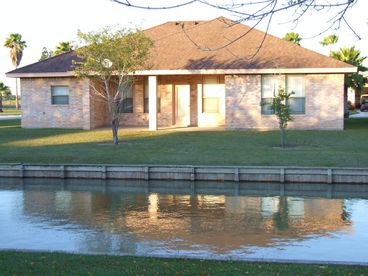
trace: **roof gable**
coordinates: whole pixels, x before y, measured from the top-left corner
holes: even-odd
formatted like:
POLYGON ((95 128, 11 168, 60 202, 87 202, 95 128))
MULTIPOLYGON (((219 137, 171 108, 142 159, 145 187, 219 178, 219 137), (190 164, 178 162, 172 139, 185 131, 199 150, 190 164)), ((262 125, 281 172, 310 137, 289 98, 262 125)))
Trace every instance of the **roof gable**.
POLYGON ((155 45, 153 51, 152 57, 153 70, 202 69, 236 69, 303 68, 331 68, 354 67, 345 63, 315 52, 252 28, 243 24, 239 24, 226 18, 221 17, 210 21, 169 22, 150 29, 146 30, 146 34, 152 38, 155 45))

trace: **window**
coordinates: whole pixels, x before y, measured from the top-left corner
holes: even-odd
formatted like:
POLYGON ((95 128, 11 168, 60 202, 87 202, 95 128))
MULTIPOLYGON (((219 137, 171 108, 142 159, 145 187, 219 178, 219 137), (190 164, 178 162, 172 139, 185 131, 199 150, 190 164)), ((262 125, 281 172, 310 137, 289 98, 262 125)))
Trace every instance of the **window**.
POLYGON ((261 113, 265 115, 271 115, 275 113, 273 109, 273 97, 277 94, 280 87, 286 87, 286 91, 289 93, 294 92, 294 93, 289 99, 288 104, 291 110, 291 114, 305 114, 305 102, 304 75, 286 75, 285 82, 286 80, 286 86, 282 80, 281 82, 280 76, 268 75, 264 75, 262 78, 262 88, 261 113))
MULTIPOLYGON (((144 85, 144 113, 148 113, 149 111, 149 99, 148 82, 148 78, 146 78, 144 85)), ((161 94, 160 89, 157 89, 157 112, 159 113, 161 109, 161 94)))
POLYGON ((273 99, 282 83, 279 77, 278 76, 270 75, 266 75, 262 76, 262 89, 261 87, 262 92, 261 109, 261 113, 265 115, 269 115, 274 114, 273 103, 273 99))
POLYGON ((51 86, 51 104, 54 105, 68 105, 69 103, 69 87, 67 86, 51 86))
POLYGON ((216 76, 207 76, 209 77, 204 77, 203 81, 204 85, 203 85, 202 106, 202 112, 205 113, 219 113, 220 95, 219 96, 220 91, 218 86, 219 82, 219 78, 216 76))
POLYGON ((305 114, 305 101, 304 80, 304 76, 298 75, 288 75, 286 78, 287 88, 287 92, 290 93, 294 93, 289 99, 288 104, 292 112, 292 114, 305 114))
POLYGON ((133 113, 133 86, 129 87, 124 91, 123 92, 123 99, 120 107, 121 113, 133 113))

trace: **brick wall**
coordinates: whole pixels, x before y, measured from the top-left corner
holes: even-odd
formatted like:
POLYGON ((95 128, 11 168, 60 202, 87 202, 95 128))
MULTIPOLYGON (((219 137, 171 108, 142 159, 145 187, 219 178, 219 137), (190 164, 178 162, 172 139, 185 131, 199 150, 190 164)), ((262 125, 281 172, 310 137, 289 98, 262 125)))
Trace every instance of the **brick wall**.
MULTIPOLYGON (((199 75, 188 75, 184 76, 158 76, 159 84, 159 89, 161 89, 161 98, 162 96, 162 89, 166 90, 166 109, 161 112, 158 116, 158 123, 160 127, 165 121, 165 125, 168 126, 175 124, 175 110, 174 106, 175 102, 175 85, 190 85, 190 124, 193 126, 197 126, 198 122, 198 117, 197 96, 198 98, 197 90, 197 86, 202 83, 202 77, 199 75)), ((162 108, 162 101, 161 106, 162 108)))
MULTIPOLYGON (((91 129, 110 125, 110 116, 108 115, 106 103, 98 97, 90 93, 89 81, 75 78, 70 77, 66 78, 21 78, 22 104, 22 127, 29 128, 46 128, 50 127, 91 129), (51 105, 51 87, 55 85, 66 85, 70 87, 69 105, 51 105)), ((305 76, 306 114, 302 115, 293 115, 294 121, 290 123, 290 128, 319 129, 343 129, 343 86, 344 78, 343 74, 311 74, 305 76)), ((277 127, 277 118, 273 115, 261 115, 261 75, 251 75, 231 76, 225 76, 226 109, 225 113, 226 127, 231 128, 273 129, 277 127)), ((190 94, 191 125, 198 126, 198 115, 200 111, 198 100, 198 87, 203 82, 200 75, 194 76, 158 76, 158 88, 161 93, 161 111, 158 115, 158 127, 169 126, 175 124, 174 111, 175 94, 174 90, 176 84, 190 84, 190 94)), ((144 113, 144 77, 140 77, 135 84, 133 99, 133 113, 124 113, 122 119, 122 125, 148 127, 148 113, 144 113)))
MULTIPOLYGON (((148 77, 138 77, 135 83, 133 93, 133 113, 124 113, 122 116, 122 120, 121 124, 124 126, 133 126, 148 127, 148 113, 144 113, 144 88, 146 84, 144 80, 148 77)), ((157 118, 158 126, 161 127, 171 126, 173 123, 173 107, 172 103, 173 101, 172 84, 166 80, 162 80, 158 76, 158 85, 157 89, 161 94, 161 111, 157 114, 157 118)))
MULTIPOLYGON (((312 129, 343 129, 343 96, 344 74, 311 74, 305 76, 305 86, 306 112, 302 115, 293 115, 294 121, 289 124, 289 128, 312 129)), ((225 77, 226 101, 226 128, 233 128, 270 129, 278 128, 276 115, 261 115, 261 75, 249 75, 231 76, 229 75, 225 77)))
MULTIPOLYGON (((92 129, 99 128, 107 126, 111 124, 111 117, 109 116, 108 109, 106 101, 102 98, 93 94, 93 92, 91 92, 90 99, 90 128, 92 129)), ((91 87, 91 91, 93 91, 92 89, 91 87)))
MULTIPOLYGON (((196 126, 198 121, 197 104, 197 85, 201 83, 201 76, 158 76, 158 90, 161 94, 161 109, 157 116, 158 127, 163 127, 172 126, 175 122, 175 113, 174 105, 175 101, 174 88, 176 84, 190 84, 190 99, 191 125, 196 126)), ((144 113, 144 93, 145 77, 139 77, 136 82, 134 90, 133 103, 133 113, 127 113, 123 114, 122 125, 125 126, 135 126, 148 127, 148 113, 144 113)))
POLYGON ((148 127, 148 114, 144 112, 144 82, 143 77, 138 77, 140 78, 137 78, 134 85, 133 94, 133 113, 124 113, 122 114, 121 125, 124 126, 135 126, 148 127))
POLYGON ((89 94, 89 84, 88 80, 84 80, 71 77, 66 78, 21 78, 22 110, 22 127, 27 128, 80 128, 89 129, 90 125, 89 94), (56 86, 58 85, 65 85, 69 86, 69 105, 51 105, 51 86, 56 86))

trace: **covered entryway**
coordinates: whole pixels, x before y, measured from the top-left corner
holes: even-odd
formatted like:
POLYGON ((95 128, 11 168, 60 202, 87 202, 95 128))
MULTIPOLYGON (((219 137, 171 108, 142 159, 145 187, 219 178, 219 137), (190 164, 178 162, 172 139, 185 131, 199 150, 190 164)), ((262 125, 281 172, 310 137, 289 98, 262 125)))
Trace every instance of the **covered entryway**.
POLYGON ((136 86, 136 93, 134 103, 136 107, 135 110, 148 110, 147 117, 139 117, 140 113, 133 114, 138 122, 142 118, 148 118, 149 130, 157 130, 158 126, 163 127, 186 127, 190 126, 207 127, 215 127, 224 126, 225 122, 225 88, 223 75, 191 75, 177 76, 179 75, 167 76, 160 75, 158 76, 148 76, 146 81, 142 81, 145 87, 136 86), (142 102, 150 108, 144 108, 140 107, 143 91, 144 89, 144 102, 142 102))

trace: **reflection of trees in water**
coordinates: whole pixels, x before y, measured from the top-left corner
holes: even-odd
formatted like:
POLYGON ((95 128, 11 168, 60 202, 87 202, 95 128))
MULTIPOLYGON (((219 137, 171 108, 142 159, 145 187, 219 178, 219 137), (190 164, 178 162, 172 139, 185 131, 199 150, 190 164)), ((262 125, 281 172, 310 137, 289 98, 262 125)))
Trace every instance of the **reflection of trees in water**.
POLYGON ((346 222, 351 223, 351 212, 349 210, 349 206, 348 208, 347 201, 345 200, 343 200, 342 210, 341 215, 341 219, 346 222))
POLYGON ((283 196, 282 195, 279 199, 278 210, 274 215, 273 218, 275 230, 283 231, 288 229, 289 227, 289 209, 287 197, 283 196))
POLYGON ((273 238, 275 233, 280 237, 289 238, 302 238, 310 234, 321 234, 327 231, 334 231, 343 229, 350 221, 350 212, 341 199, 302 198, 281 196, 272 197, 252 196, 196 195, 115 193, 58 191, 52 192, 26 191, 24 198, 24 212, 35 217, 39 216, 49 223, 63 219, 78 226, 81 230, 87 230, 79 242, 80 251, 137 252, 137 244, 143 241, 181 239, 193 244, 206 244, 235 247, 248 245, 267 246, 273 238))

